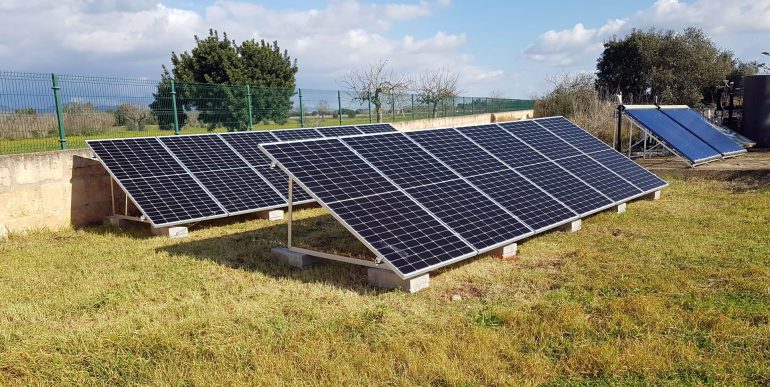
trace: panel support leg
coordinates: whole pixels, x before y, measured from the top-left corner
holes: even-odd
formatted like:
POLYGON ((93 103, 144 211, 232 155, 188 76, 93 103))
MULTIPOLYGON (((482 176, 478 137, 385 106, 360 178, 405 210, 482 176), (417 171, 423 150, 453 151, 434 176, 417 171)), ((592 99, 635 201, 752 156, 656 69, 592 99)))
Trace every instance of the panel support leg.
POLYGON ((293 180, 289 175, 288 182, 288 193, 287 197, 288 201, 287 214, 287 248, 292 248, 292 230, 293 208, 293 180))
POLYGON ((661 196, 661 191, 659 190, 654 192, 653 192, 644 196, 643 199, 648 200, 659 200, 661 196))
POLYGON ((375 268, 368 268, 367 271, 368 280, 371 286, 386 289, 399 289, 409 293, 414 293, 429 287, 429 275, 428 273, 408 279, 402 279, 392 271, 390 270, 375 268))
POLYGON ((563 225, 558 228, 559 231, 571 232, 575 232, 580 230, 582 227, 582 219, 578 219, 571 222, 567 223, 563 225))
POLYGON ((513 243, 508 245, 498 248, 490 252, 491 256, 501 259, 512 259, 516 258, 518 247, 518 243, 513 243))

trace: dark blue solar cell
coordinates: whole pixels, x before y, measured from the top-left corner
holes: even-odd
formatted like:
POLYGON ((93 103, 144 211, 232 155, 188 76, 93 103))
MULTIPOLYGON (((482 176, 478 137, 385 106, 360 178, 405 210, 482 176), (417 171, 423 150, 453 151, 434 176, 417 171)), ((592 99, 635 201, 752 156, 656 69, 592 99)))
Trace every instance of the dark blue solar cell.
POLYGON ((472 177, 468 180, 475 185, 534 230, 546 229, 576 216, 577 214, 515 172, 510 170, 496 172, 472 177))
POLYGON ((393 133, 374 136, 363 136, 346 138, 342 140, 394 182, 403 188, 449 180, 458 178, 458 176, 421 148, 401 133, 393 133))
POLYGON ((700 163, 722 157, 720 153, 714 149, 657 109, 626 109, 625 113, 636 121, 691 162, 695 164, 700 163))
POLYGON ((353 126, 339 126, 335 127, 320 127, 314 128, 325 137, 337 137, 342 136, 362 134, 362 132, 353 126))
POLYGON ((645 192, 652 191, 665 187, 668 184, 663 180, 659 178, 654 174, 648 171, 615 150, 610 149, 605 151, 593 153, 589 156, 612 170, 645 192))
POLYGON ((379 133, 394 132, 398 131, 391 125, 386 123, 387 124, 368 124, 356 125, 357 129, 366 134, 379 133))
POLYGON ((440 129, 410 132, 406 133, 408 137, 415 141, 458 173, 464 177, 503 170, 507 167, 484 150, 453 129, 440 129))
POLYGON ((532 182, 546 191, 577 213, 583 215, 605 207, 614 203, 599 192, 593 189, 552 162, 548 162, 517 168, 517 171, 532 182))
POLYGON ((545 157, 514 137, 505 130, 494 124, 489 125, 475 126, 457 128, 458 131, 465 135, 498 158, 512 167, 527 165, 547 161, 545 157))
POLYGON ((598 190, 613 200, 618 202, 635 196, 643 192, 639 189, 632 185, 624 179, 587 156, 578 156, 559 160, 555 162, 594 188, 598 190))
POLYGON ((317 138, 323 137, 319 132, 312 128, 307 128, 305 129, 297 129, 279 130, 271 131, 278 139, 282 141, 301 140, 317 138))
POLYGON ((295 142, 260 145, 269 153, 285 168, 291 172, 299 182, 303 183, 308 189, 326 203, 397 190, 397 188, 339 140, 335 138, 301 142, 295 142))
POLYGON ((440 265, 476 254, 476 252, 456 235, 403 193, 396 191, 336 202, 328 204, 329 209, 352 228, 362 239, 374 249, 376 253, 384 258, 404 276, 413 276, 434 266, 440 265))
POLYGON ((504 243, 510 243, 532 232, 526 226, 494 202, 485 196, 464 180, 457 179, 420 187, 411 188, 406 190, 417 202, 423 205, 478 250, 485 250, 504 243))
POLYGON ((585 153, 606 150, 609 146, 584 130, 563 117, 553 117, 538 119, 535 121, 562 139, 585 153))
POLYGON ((166 150, 156 138, 138 138, 134 139, 127 139, 87 141, 88 145, 99 158, 118 180, 142 177, 185 174, 187 173, 180 163, 166 150))
POLYGON ((581 152, 545 129, 534 121, 517 121, 500 123, 499 125, 513 135, 549 158, 554 160, 561 158, 573 156, 581 154, 581 152))
POLYGON ((208 218, 223 217, 227 214, 198 183, 186 174, 178 175, 147 177, 140 177, 122 180, 120 182, 138 206, 155 226, 162 226, 189 222, 208 218))
POLYGON ((703 118, 703 116, 691 109, 661 109, 660 111, 686 129, 707 144, 725 156, 747 152, 744 148, 733 141, 728 137, 717 130, 703 118))

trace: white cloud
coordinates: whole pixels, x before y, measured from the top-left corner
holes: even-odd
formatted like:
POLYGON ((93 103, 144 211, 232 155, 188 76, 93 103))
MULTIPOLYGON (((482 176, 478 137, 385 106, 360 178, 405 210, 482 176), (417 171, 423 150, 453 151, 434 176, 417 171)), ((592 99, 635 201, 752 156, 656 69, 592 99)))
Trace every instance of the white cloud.
POLYGON ((240 41, 248 39, 277 40, 300 65, 299 82, 314 87, 332 87, 346 70, 383 58, 388 58, 392 66, 401 71, 417 71, 439 63, 463 72, 462 77, 470 86, 491 82, 503 75, 502 70, 484 68, 475 64, 472 57, 461 52, 468 39, 465 34, 442 31, 426 36, 397 35, 392 32, 394 25, 407 21, 430 17, 438 10, 452 5, 450 0, 425 0, 407 3, 368 3, 363 0, 335 0, 317 9, 293 10, 278 10, 244 1, 216 0, 200 12, 160 4, 155 0, 122 1, 118 0, 0 0, 0 36, 4 36, 0 48, 0 61, 6 69, 103 75, 159 77, 161 64, 168 64, 171 51, 181 52, 193 48, 193 35, 206 36, 210 27, 227 32, 229 37, 240 41))
POLYGON ((686 3, 676 0, 657 0, 652 6, 624 19, 611 20, 596 28, 587 28, 581 23, 570 29, 558 30, 550 30, 544 33, 532 44, 523 50, 522 56, 533 61, 559 66, 563 66, 592 64, 603 48, 603 42, 615 35, 622 35, 634 28, 680 29, 689 26, 699 27, 721 44, 727 46, 740 40, 743 33, 770 32, 770 0, 697 0, 691 3, 686 3))

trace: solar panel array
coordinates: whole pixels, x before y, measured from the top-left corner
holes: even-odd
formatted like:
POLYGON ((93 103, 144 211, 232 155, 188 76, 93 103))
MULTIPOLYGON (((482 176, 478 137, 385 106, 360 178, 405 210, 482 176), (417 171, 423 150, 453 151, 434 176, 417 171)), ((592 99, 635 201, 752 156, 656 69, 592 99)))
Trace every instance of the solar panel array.
MULTIPOLYGON (((385 132, 395 132, 395 128, 387 124, 367 125, 208 134, 108 140, 88 140, 87 144, 113 177, 148 220, 156 227, 188 223, 202 220, 285 207, 288 203, 288 176, 283 171, 271 167, 271 160, 258 149, 260 143, 330 137, 343 135, 385 132)), ((314 200, 302 189, 293 191, 293 200, 296 205, 314 200)))
POLYGON ((259 145, 262 149, 378 256, 384 258, 401 277, 408 278, 513 242, 662 188, 666 183, 562 117, 457 128, 436 129, 404 133, 389 133, 259 145))
POLYGON ((639 106, 626 108, 624 112, 642 127, 648 131, 657 139, 665 144, 672 150, 688 160, 690 164, 695 165, 718 159, 735 155, 746 152, 741 146, 706 122, 700 114, 689 108, 658 108, 652 105, 644 107, 639 106))

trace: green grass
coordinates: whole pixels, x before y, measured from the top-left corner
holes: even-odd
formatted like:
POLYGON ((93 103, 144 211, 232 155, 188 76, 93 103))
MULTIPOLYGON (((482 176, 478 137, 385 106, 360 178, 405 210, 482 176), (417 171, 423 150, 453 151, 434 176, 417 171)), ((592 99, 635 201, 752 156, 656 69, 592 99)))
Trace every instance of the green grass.
MULTIPOLYGON (((411 295, 397 291, 383 292, 367 286, 363 268, 333 263, 302 271, 276 264, 269 256, 269 248, 284 244, 285 224, 256 220, 194 227, 188 239, 149 238, 146 229, 101 227, 15 235, 0 244, 0 384, 160 384, 501 385, 526 383, 565 384, 770 384, 770 190, 725 183, 675 180, 658 202, 642 201, 631 203, 626 214, 603 213, 586 220, 578 233, 551 232, 522 242, 518 259, 477 258, 435 273, 427 290, 411 295), (461 301, 450 301, 454 293, 463 296, 461 301)), ((301 245, 325 245, 329 251, 366 255, 365 250, 320 209, 299 210, 295 237, 301 245)))

